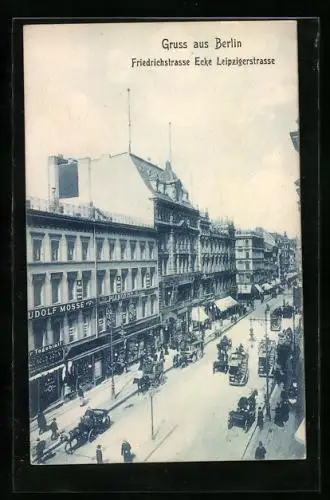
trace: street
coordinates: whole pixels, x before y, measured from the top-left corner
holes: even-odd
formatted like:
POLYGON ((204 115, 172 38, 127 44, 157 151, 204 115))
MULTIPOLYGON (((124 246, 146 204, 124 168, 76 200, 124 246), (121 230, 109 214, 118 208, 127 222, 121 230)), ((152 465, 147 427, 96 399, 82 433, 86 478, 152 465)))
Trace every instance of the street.
MULTIPOLYGON (((258 376, 257 342, 265 335, 265 324, 261 321, 252 321, 256 341, 253 346, 249 339, 250 318, 263 320, 266 304, 258 301, 255 310, 236 324, 225 333, 231 339, 235 349, 241 342, 249 352, 249 379, 244 387, 229 386, 228 374, 220 373, 213 374, 212 366, 217 357, 217 340, 206 345, 203 358, 185 368, 174 369, 167 373, 166 383, 156 390, 153 397, 154 429, 154 439, 151 438, 151 406, 149 394, 136 395, 110 413, 113 424, 109 430, 98 436, 94 442, 82 446, 71 455, 66 454, 63 446, 57 448, 55 457, 47 461, 49 465, 87 463, 95 463, 95 451, 98 444, 102 444, 104 460, 109 463, 123 462, 120 452, 123 439, 129 440, 136 462, 201 461, 220 461, 241 460, 254 429, 254 425, 247 433, 240 428, 234 427, 228 431, 227 424, 228 412, 236 408, 240 396, 249 396, 253 389, 258 389, 257 404, 264 405, 266 379, 258 376)), ((282 304, 284 296, 268 301, 271 309, 282 304)), ((268 324, 269 339, 276 338, 277 332, 271 332, 268 324)), ((293 325, 283 323, 282 328, 293 325)))

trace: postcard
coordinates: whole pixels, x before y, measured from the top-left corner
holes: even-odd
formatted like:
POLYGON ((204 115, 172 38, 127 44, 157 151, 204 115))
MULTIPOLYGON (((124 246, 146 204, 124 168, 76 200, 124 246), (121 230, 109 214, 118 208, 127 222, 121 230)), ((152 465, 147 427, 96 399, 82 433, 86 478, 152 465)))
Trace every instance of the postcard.
POLYGON ((30 439, 31 465, 51 465, 135 463, 282 460, 306 459, 301 238, 299 147, 297 20, 222 21, 31 24, 24 26, 24 79, 25 109, 27 313, 28 326, 30 439))

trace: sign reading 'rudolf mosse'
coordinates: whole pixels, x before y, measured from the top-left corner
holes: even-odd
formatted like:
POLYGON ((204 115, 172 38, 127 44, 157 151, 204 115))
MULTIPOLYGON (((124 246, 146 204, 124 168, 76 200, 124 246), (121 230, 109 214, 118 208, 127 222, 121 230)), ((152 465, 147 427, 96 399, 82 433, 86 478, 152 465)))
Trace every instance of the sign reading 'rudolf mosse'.
POLYGON ((39 318, 43 318, 55 315, 61 313, 77 311, 83 310, 93 306, 94 304, 94 299, 87 299, 89 300, 84 300, 76 302, 73 302, 65 304, 56 305, 48 307, 41 308, 28 311, 28 319, 31 320, 39 318))

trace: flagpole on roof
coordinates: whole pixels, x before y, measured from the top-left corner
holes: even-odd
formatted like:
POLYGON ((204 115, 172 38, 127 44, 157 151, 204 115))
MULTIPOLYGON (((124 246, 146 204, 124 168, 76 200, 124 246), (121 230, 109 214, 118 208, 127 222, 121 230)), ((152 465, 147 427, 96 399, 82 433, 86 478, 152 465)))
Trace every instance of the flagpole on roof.
POLYGON ((172 143, 171 132, 171 122, 169 122, 169 161, 171 164, 172 160, 172 146, 171 141, 172 143))
POLYGON ((128 142, 128 150, 130 154, 131 152, 131 117, 130 100, 130 90, 128 87, 127 91, 128 97, 128 134, 129 132, 128 137, 129 141, 128 142))

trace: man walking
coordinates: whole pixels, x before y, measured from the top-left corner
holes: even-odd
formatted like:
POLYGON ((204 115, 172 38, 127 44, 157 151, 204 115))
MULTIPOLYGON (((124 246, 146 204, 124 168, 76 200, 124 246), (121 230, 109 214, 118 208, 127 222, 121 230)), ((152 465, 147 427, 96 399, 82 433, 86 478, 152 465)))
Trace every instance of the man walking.
POLYGON ((132 462, 131 446, 127 440, 124 440, 122 444, 121 450, 121 454, 123 457, 124 463, 127 463, 132 462))
POLYGON ((262 430, 264 425, 264 417, 263 412, 261 408, 261 407, 258 408, 257 419, 257 426, 258 426, 260 430, 262 430))
POLYGON ((59 434, 58 430, 58 426, 56 420, 56 418, 53 418, 53 420, 51 424, 50 425, 50 429, 52 433, 51 436, 51 440, 57 440, 59 434))
POLYGON ((102 448, 100 444, 98 446, 97 444, 96 453, 96 460, 97 464, 103 464, 103 457, 102 448))
POLYGON ((255 455, 255 459, 258 460, 264 460, 266 455, 266 450, 263 445, 261 441, 260 440, 258 447, 256 448, 255 455))

